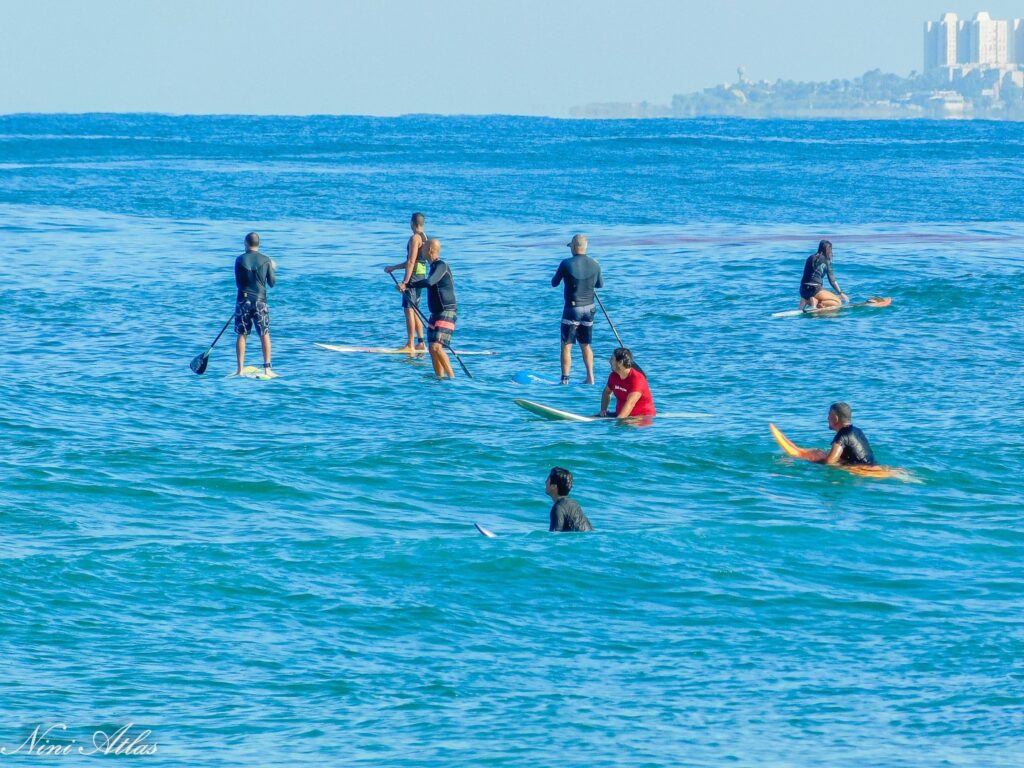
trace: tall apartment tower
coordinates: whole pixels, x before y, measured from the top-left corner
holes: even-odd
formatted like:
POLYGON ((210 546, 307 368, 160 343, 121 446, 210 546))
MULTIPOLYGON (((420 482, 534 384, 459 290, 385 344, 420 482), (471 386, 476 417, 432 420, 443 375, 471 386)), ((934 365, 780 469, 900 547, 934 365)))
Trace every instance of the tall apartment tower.
POLYGON ((936 68, 957 66, 958 60, 958 39, 960 30, 964 26, 955 13, 945 13, 938 22, 926 22, 924 30, 924 71, 927 72, 936 68))
POLYGON ((1009 64, 1008 47, 1008 39, 1009 25, 1008 21, 993 20, 987 12, 978 12, 970 24, 970 54, 969 63, 976 64, 986 67, 1004 67, 1009 64))
POLYGON ((1010 22, 1009 39, 1009 58, 1011 63, 1014 63, 1021 67, 1024 67, 1024 21, 1017 19, 1010 22))

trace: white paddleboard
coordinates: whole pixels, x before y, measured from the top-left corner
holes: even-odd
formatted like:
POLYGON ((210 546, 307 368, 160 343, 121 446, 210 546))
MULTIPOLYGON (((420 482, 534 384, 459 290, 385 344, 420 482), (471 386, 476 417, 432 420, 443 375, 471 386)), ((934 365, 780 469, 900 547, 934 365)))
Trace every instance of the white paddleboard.
MULTIPOLYGON (((318 343, 314 345, 329 351, 340 353, 358 353, 392 355, 425 355, 427 350, 418 350, 411 352, 399 348, 377 347, 367 347, 318 343)), ((494 355, 498 352, 487 350, 473 350, 465 351, 459 348, 458 352, 459 356, 473 356, 494 355)))
POLYGON ((558 421, 589 422, 603 420, 603 417, 592 417, 580 415, 550 407, 545 405, 522 399, 515 399, 515 404, 536 415, 548 420, 558 421))
POLYGON ((776 312, 771 315, 772 318, 794 317, 805 315, 813 315, 831 313, 837 313, 845 310, 864 307, 884 308, 891 305, 892 299, 888 297, 873 297, 873 298, 863 302, 843 304, 839 306, 833 307, 799 310, 801 309, 776 312))
POLYGON ((488 538, 496 538, 496 534, 487 529, 483 527, 478 523, 474 522, 474 526, 479 533, 488 538))

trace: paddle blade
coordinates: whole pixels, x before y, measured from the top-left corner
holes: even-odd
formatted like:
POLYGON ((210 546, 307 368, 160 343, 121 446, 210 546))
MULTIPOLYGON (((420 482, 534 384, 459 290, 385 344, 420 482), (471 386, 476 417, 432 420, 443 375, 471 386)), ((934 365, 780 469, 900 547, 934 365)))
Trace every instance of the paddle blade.
POLYGON ((207 368, 210 352, 208 349, 207 351, 193 358, 190 364, 191 370, 198 375, 202 375, 207 368))

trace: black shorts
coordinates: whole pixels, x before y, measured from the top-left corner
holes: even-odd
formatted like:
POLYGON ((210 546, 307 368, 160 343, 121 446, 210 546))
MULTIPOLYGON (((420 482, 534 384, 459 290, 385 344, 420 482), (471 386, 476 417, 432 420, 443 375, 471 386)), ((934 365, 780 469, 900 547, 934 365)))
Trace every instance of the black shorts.
POLYGON ((421 288, 407 287, 406 291, 402 293, 402 308, 411 308, 418 307, 419 300, 421 295, 421 288))
POLYGON ((800 291, 800 297, 806 300, 810 300, 824 287, 820 285, 802 284, 800 291))
POLYGON ((236 302, 234 318, 234 329, 236 334, 247 337, 255 324, 258 333, 261 337, 269 333, 270 328, 269 311, 267 304, 262 300, 247 299, 236 302))
POLYGON ((583 345, 590 345, 592 340, 592 333, 593 323, 596 313, 596 306, 592 304, 585 306, 578 306, 566 305, 563 310, 561 322, 561 341, 563 345, 572 344, 576 342, 583 345))
POLYGON ((444 311, 439 314, 431 314, 427 328, 427 340, 428 344, 438 343, 448 347, 456 326, 456 311, 444 311))

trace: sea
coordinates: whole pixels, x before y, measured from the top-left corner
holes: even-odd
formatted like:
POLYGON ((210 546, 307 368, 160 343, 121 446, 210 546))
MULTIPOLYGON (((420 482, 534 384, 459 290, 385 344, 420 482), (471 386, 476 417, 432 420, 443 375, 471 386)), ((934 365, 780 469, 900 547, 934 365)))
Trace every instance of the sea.
POLYGON ((693 120, 585 121, 513 117, 265 117, 84 114, 0 116, 0 765, 92 765, 105 756, 144 766, 977 766, 1024 765, 1024 127, 1020 123, 693 120), (423 358, 329 352, 316 343, 387 347, 405 342, 400 298, 383 267, 403 261, 411 213, 420 210, 454 275, 460 308, 453 349, 497 354, 465 356, 454 381, 437 381, 423 358), (550 281, 574 233, 585 233, 606 280, 594 329, 598 387, 516 383, 521 370, 557 380, 562 293, 550 281), (188 367, 233 315, 233 262, 250 230, 279 267, 269 299, 275 381, 236 378, 232 327, 214 348, 203 376, 188 367), (650 425, 547 422, 516 406, 519 397, 585 415, 597 412, 615 341, 608 319, 647 374, 659 415, 650 425), (772 422, 801 447, 829 446, 828 407, 845 400, 882 464, 906 471, 899 479, 872 479, 786 457, 768 430, 772 422), (771 317, 797 307, 802 265, 823 237, 833 242, 836 277, 852 301, 891 296, 892 306, 823 316, 771 317), (550 534, 545 480, 553 465, 569 469, 594 534, 550 534))

